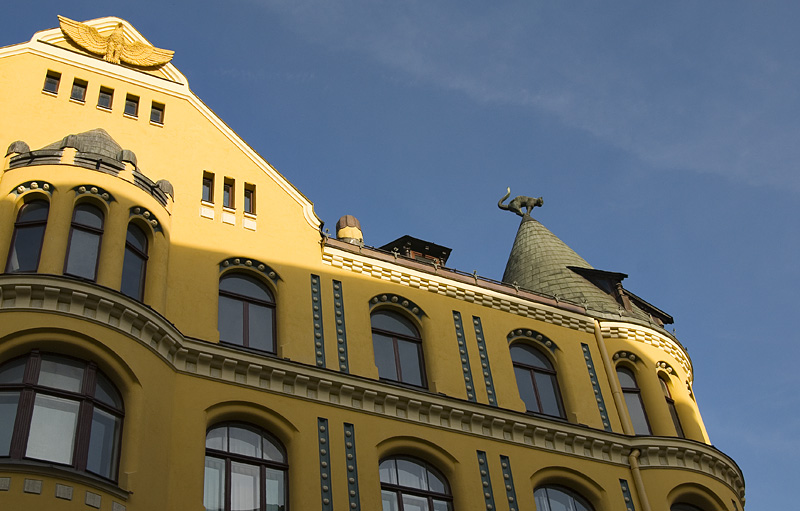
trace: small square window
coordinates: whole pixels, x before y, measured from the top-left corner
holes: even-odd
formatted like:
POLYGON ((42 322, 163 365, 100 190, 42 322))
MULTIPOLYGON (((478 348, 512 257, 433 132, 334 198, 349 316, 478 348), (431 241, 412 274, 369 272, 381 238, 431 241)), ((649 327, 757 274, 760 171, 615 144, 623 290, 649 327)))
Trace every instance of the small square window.
POLYGON ((86 92, 88 84, 87 82, 83 80, 75 79, 72 87, 70 99, 81 102, 84 102, 86 97, 86 92))
POLYGON ((256 204, 255 201, 255 185, 251 184, 245 184, 244 195, 244 213, 255 214, 256 210, 255 209, 256 204))
POLYGON ((50 93, 57 94, 60 82, 61 74, 53 71, 47 71, 46 77, 44 85, 43 90, 50 93))
POLYGON ((98 98, 98 102, 97 106, 101 108, 110 110, 112 108, 113 98, 113 89, 102 87, 101 86, 98 98))
POLYGON ((229 208, 234 208, 234 180, 229 178, 225 178, 224 182, 223 191, 223 206, 229 208))
POLYGON ((164 111, 165 105, 157 102, 153 102, 151 108, 150 121, 157 124, 164 124, 164 111))
POLYGON ((203 176, 202 189, 202 200, 209 203, 213 203, 214 181, 214 173, 204 172, 203 176))
POLYGON ((124 114, 133 117, 138 117, 139 97, 129 94, 126 97, 125 105, 124 114))

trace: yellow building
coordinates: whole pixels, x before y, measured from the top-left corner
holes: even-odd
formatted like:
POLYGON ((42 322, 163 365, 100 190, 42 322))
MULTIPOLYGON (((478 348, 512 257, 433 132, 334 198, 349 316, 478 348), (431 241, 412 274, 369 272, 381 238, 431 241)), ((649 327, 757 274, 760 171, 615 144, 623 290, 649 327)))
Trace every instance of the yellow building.
POLYGON ((62 18, 59 27, 35 33, 29 42, 0 48, 0 146, 8 148, 0 172, 0 329, 0 510, 336 510, 741 511, 744 506, 744 477, 734 461, 711 445, 692 394, 693 368, 684 347, 662 326, 672 318, 622 287, 623 274, 594 269, 528 214, 536 199, 515 198, 509 206, 522 217, 503 281, 498 282, 446 268, 447 248, 406 236, 379 249, 365 246, 358 220, 345 215, 338 223, 336 239, 325 236, 310 201, 251 148, 191 92, 185 77, 170 62, 171 52, 155 48, 124 19, 102 18, 81 24, 62 18))

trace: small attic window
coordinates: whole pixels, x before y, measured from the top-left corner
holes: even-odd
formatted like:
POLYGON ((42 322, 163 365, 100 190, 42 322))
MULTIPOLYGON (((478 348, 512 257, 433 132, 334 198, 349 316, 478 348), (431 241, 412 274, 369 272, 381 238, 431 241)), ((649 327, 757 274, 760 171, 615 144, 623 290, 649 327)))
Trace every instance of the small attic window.
POLYGON ((98 98, 98 102, 97 106, 102 109, 111 110, 113 102, 113 89, 104 87, 101 87, 98 98))
POLYGON ((85 101, 88 84, 85 80, 81 80, 76 78, 73 83, 70 99, 77 102, 84 103, 85 101))
POLYGON ((138 117, 139 97, 129 94, 126 97, 124 113, 125 115, 133 117, 138 117))
POLYGON ((164 125, 164 116, 165 104, 161 103, 154 102, 152 102, 150 118, 150 122, 160 125, 164 125))
POLYGON ((57 72, 53 71, 48 71, 46 75, 43 91, 48 93, 57 94, 60 82, 61 74, 57 72))

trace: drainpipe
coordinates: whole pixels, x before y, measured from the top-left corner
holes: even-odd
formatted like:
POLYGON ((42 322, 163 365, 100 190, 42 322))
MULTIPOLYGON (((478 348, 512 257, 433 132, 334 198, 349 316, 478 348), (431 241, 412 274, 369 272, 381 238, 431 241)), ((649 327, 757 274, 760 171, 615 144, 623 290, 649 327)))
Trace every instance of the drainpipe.
POLYGON ((641 475, 638 459, 640 452, 638 449, 633 449, 628 458, 633 476, 634 482, 639 498, 642 509, 642 511, 651 511, 651 507, 647 498, 643 481, 641 475))
POLYGON ((614 367, 609 357, 601 331, 600 323, 595 318, 594 323, 594 331, 596 340, 607 375, 613 398, 622 427, 624 434, 633 436, 635 433, 630 419, 624 411, 627 410, 614 367))

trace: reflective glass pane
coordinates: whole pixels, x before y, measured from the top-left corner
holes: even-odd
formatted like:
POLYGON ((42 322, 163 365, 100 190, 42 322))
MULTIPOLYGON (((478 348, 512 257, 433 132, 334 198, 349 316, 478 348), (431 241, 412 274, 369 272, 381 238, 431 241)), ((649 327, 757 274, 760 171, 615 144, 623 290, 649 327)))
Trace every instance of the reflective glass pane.
POLYGON ((38 380, 39 385, 55 388, 72 392, 80 392, 84 371, 85 364, 79 361, 47 355, 41 356, 41 365, 38 380))
POLYGON ((535 348, 531 348, 525 345, 517 344, 511 346, 510 351, 512 361, 522 364, 534 367, 548 369, 552 369, 551 365, 545 356, 535 348))
POLYGON ((100 246, 101 236, 96 233, 73 228, 70 234, 70 240, 65 273, 83 278, 94 280, 96 276, 96 270, 100 246))
POLYGON ((554 416, 561 416, 562 414, 560 407, 560 400, 558 396, 555 379, 554 375, 535 372, 535 379, 540 401, 542 413, 554 416))
POLYGON ((273 320, 274 310, 270 307, 248 303, 248 345, 253 348, 269 352, 274 352, 275 348, 273 336, 273 320))
POLYGON ((536 511, 551 511, 548 500, 547 495, 547 490, 544 488, 537 488, 534 493, 536 509, 536 511))
POLYGON ((134 224, 130 224, 127 231, 126 238, 126 243, 137 249, 141 252, 146 253, 147 251, 147 238, 143 230, 134 224))
POLYGON ((261 433, 238 426, 229 426, 229 452, 257 458, 261 458, 261 433))
POLYGON ((447 485, 443 478, 439 476, 432 471, 428 469, 428 483, 430 491, 442 494, 448 494, 447 485))
POLYGON ((2 392, 0 395, 0 457, 8 456, 10 451, 10 446, 15 423, 17 407, 19 399, 19 392, 2 392))
POLYGON ((109 479, 115 478, 115 473, 118 462, 121 419, 99 409, 95 408, 93 412, 87 463, 87 470, 109 479))
POLYGON ((638 388, 635 378, 631 371, 627 369, 623 368, 618 368, 617 373, 621 386, 625 388, 638 388))
POLYGON ((538 402, 531 378, 531 374, 530 370, 514 366, 514 368, 517 384, 521 398, 524 402, 528 411, 540 412, 540 410, 538 402))
POLYGON ((260 507, 260 488, 259 467, 235 462, 231 462, 230 487, 230 511, 258 511, 260 507))
POLYGON ((422 372, 419 347, 418 343, 401 340, 397 341, 402 377, 402 382, 420 386, 423 384, 422 377, 422 372))
POLYGON ((440 501, 434 500, 433 503, 433 511, 452 511, 451 503, 446 501, 440 501))
POLYGON ((97 207, 87 204, 77 205, 74 211, 73 223, 97 229, 102 229, 104 215, 97 207))
POLYGON ((685 437, 675 406, 674 402, 667 402, 673 422, 676 430, 676 434, 680 437, 685 437))
POLYGON ((634 428, 634 432, 639 435, 647 435, 651 434, 639 392, 623 392, 632 423, 634 428))
POLYGON ((146 264, 146 260, 138 253, 126 246, 123 264, 121 286, 120 290, 123 294, 140 301, 143 299, 143 283, 146 264))
POLYGON ((266 468, 265 473, 266 508, 266 511, 282 511, 285 507, 285 498, 284 491, 285 487, 284 480, 284 473, 283 471, 266 468))
POLYGON ((396 464, 394 459, 389 459, 382 462, 379 467, 380 481, 386 483, 397 484, 396 464))
POLYGON ((123 403, 118 391, 111 381, 101 373, 97 371, 96 378, 96 386, 94 395, 96 399, 108 405, 118 409, 122 409, 123 403))
POLYGON ((426 479, 426 470, 424 466, 410 460, 404 459, 397 459, 396 461, 398 473, 398 484, 405 487, 426 490, 428 489, 426 479))
POLYGON ((24 357, 9 362, 0 367, 0 384, 19 383, 23 381, 24 372, 28 358, 24 357))
POLYGON ((371 315, 371 327, 386 331, 393 332, 412 337, 419 338, 417 330, 411 321, 400 315, 389 311, 377 311, 371 315))
POLYGON ((72 464, 72 459, 79 404, 78 402, 46 395, 38 394, 35 399, 33 412, 25 457, 65 464, 72 464))
POLYGON ((45 231, 45 224, 40 225, 20 226, 16 228, 13 244, 10 251, 7 267, 7 271, 12 272, 33 272, 37 270, 45 231))
POLYGON ((206 456, 205 461, 204 496, 204 505, 207 511, 223 511, 225 503, 225 464, 224 460, 206 456))
POLYGON ((239 300, 220 295, 219 298, 218 327, 220 334, 220 340, 236 344, 243 345, 244 339, 243 335, 244 321, 244 309, 245 303, 239 300))
POLYGON ((379 372, 379 377, 397 381, 398 377, 393 343, 392 338, 377 333, 373 333, 373 342, 375 362, 379 372))
POLYGON ((36 200, 25 204, 20 209, 17 222, 21 223, 46 221, 48 216, 49 208, 49 203, 42 200, 36 200))
POLYGON ((263 459, 269 460, 273 461, 284 462, 285 460, 284 456, 280 447, 271 441, 268 437, 264 436, 262 446, 263 444, 262 455, 263 459))
POLYGON ((272 295, 267 285, 257 279, 246 275, 238 274, 234 274, 223 277, 220 281, 220 290, 226 291, 247 297, 262 301, 273 302, 272 295))
POLYGON ((382 504, 382 511, 399 511, 399 507, 396 493, 390 491, 382 490, 381 494, 382 504))
POLYGON ((227 451, 227 426, 218 426, 207 432, 206 444, 206 448, 223 451, 227 451))
POLYGON ((403 507, 403 511, 429 511, 428 500, 426 498, 404 494, 402 495, 403 507))

